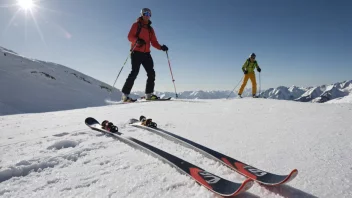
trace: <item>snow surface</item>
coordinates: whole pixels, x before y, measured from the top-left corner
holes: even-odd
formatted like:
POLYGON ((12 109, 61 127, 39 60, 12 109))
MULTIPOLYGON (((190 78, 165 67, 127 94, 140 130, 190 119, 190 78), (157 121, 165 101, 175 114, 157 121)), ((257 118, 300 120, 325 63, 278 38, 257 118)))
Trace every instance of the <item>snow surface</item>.
POLYGON ((82 108, 97 106, 102 106, 106 105, 104 99, 109 98, 114 100, 121 99, 121 93, 116 88, 110 95, 111 86, 79 72, 58 64, 31 59, 21 56, 10 50, 0 47, 0 101, 0 115, 7 115, 21 113, 35 113, 82 108))
POLYGON ((352 197, 352 160, 351 156, 352 144, 351 124, 352 104, 335 104, 303 103, 279 100, 244 98, 246 99, 214 100, 147 102, 42 113, 0 116, 0 197, 212 197, 216 196, 187 176, 179 173, 175 168, 148 154, 110 137, 91 130, 84 123, 85 118, 91 116, 101 121, 108 119, 118 126, 121 132, 150 144, 186 160, 226 179, 237 182, 242 182, 245 178, 217 162, 195 151, 144 130, 127 125, 129 118, 137 118, 141 115, 153 118, 159 127, 187 138, 261 169, 278 174, 286 174, 296 167, 299 172, 297 177, 286 185, 275 187, 263 187, 256 184, 247 192, 237 197, 352 197))
POLYGON ((341 98, 337 98, 329 101, 325 103, 351 103, 352 105, 352 94, 348 94, 350 95, 341 98))

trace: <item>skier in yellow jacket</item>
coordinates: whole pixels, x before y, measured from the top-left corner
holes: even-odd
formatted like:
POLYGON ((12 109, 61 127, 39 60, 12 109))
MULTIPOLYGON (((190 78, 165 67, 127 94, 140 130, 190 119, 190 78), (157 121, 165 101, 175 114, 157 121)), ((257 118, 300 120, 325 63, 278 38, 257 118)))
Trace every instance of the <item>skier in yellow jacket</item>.
POLYGON ((261 72, 261 69, 258 64, 256 60, 255 61, 256 57, 255 53, 251 53, 250 56, 243 65, 242 68, 242 69, 244 73, 244 78, 242 84, 238 93, 239 97, 243 98, 241 96, 246 85, 248 81, 248 79, 250 79, 252 84, 252 96, 256 98, 257 97, 256 94, 257 89, 256 82, 256 78, 254 70, 256 68, 258 72, 261 72))

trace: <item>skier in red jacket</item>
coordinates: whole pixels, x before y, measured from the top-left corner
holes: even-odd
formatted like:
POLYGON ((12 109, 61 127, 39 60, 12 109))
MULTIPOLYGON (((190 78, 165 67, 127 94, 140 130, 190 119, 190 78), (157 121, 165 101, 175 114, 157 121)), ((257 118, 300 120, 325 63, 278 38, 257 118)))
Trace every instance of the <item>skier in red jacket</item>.
POLYGON ((152 15, 150 8, 143 8, 141 11, 141 16, 137 20, 137 22, 133 23, 128 35, 128 39, 131 43, 131 59, 132 69, 122 89, 122 100, 125 102, 134 102, 135 100, 129 97, 129 95, 134 84, 134 82, 138 75, 140 69, 140 65, 142 64, 147 74, 147 79, 145 93, 145 98, 148 100, 154 100, 160 98, 153 94, 154 90, 155 82, 155 76, 154 65, 152 57, 150 53, 150 45, 159 50, 167 51, 168 47, 164 45, 161 46, 157 40, 154 29, 151 27, 151 23, 150 18, 152 15))

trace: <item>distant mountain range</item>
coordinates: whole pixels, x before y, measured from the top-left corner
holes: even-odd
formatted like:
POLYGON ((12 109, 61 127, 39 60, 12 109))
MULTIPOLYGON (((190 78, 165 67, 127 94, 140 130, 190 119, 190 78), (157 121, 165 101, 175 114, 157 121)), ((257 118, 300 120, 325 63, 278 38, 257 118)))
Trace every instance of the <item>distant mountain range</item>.
POLYGON ((295 86, 287 87, 281 86, 275 89, 271 88, 261 93, 262 97, 273 99, 288 100, 292 100, 302 102, 308 102, 323 103, 334 99, 341 98, 347 96, 352 93, 352 80, 326 85, 320 85, 322 86, 304 88, 295 86))
MULTIPOLYGON (((308 102, 323 103, 335 99, 340 99, 352 93, 352 80, 351 80, 328 85, 323 85, 315 87, 302 87, 292 86, 290 87, 280 86, 276 88, 270 88, 261 92, 260 97, 262 98, 282 100, 290 100, 300 102, 308 102)), ((227 97, 232 98, 238 97, 236 92, 232 94, 230 90, 218 91, 220 90, 208 91, 204 91, 201 90, 197 91, 186 91, 177 93, 180 99, 222 99, 227 97)), ((175 92, 154 92, 158 95, 162 97, 175 97, 175 92)), ((251 89, 246 89, 242 95, 246 97, 251 97, 251 89)), ((133 92, 134 97, 138 97, 144 95, 144 92, 133 92)))

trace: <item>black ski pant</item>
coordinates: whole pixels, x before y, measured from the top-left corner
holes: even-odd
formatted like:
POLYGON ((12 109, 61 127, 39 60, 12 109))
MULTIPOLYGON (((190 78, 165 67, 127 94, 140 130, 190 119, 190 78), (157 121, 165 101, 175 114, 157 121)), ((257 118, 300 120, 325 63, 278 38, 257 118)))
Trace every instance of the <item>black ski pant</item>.
POLYGON ((131 54, 131 59, 132 69, 121 91, 125 94, 130 94, 132 88, 134 84, 134 82, 138 75, 140 69, 140 65, 142 64, 147 74, 147 78, 146 85, 145 93, 152 93, 154 92, 155 80, 155 76, 154 65, 153 60, 150 53, 147 53, 135 51, 131 54))

